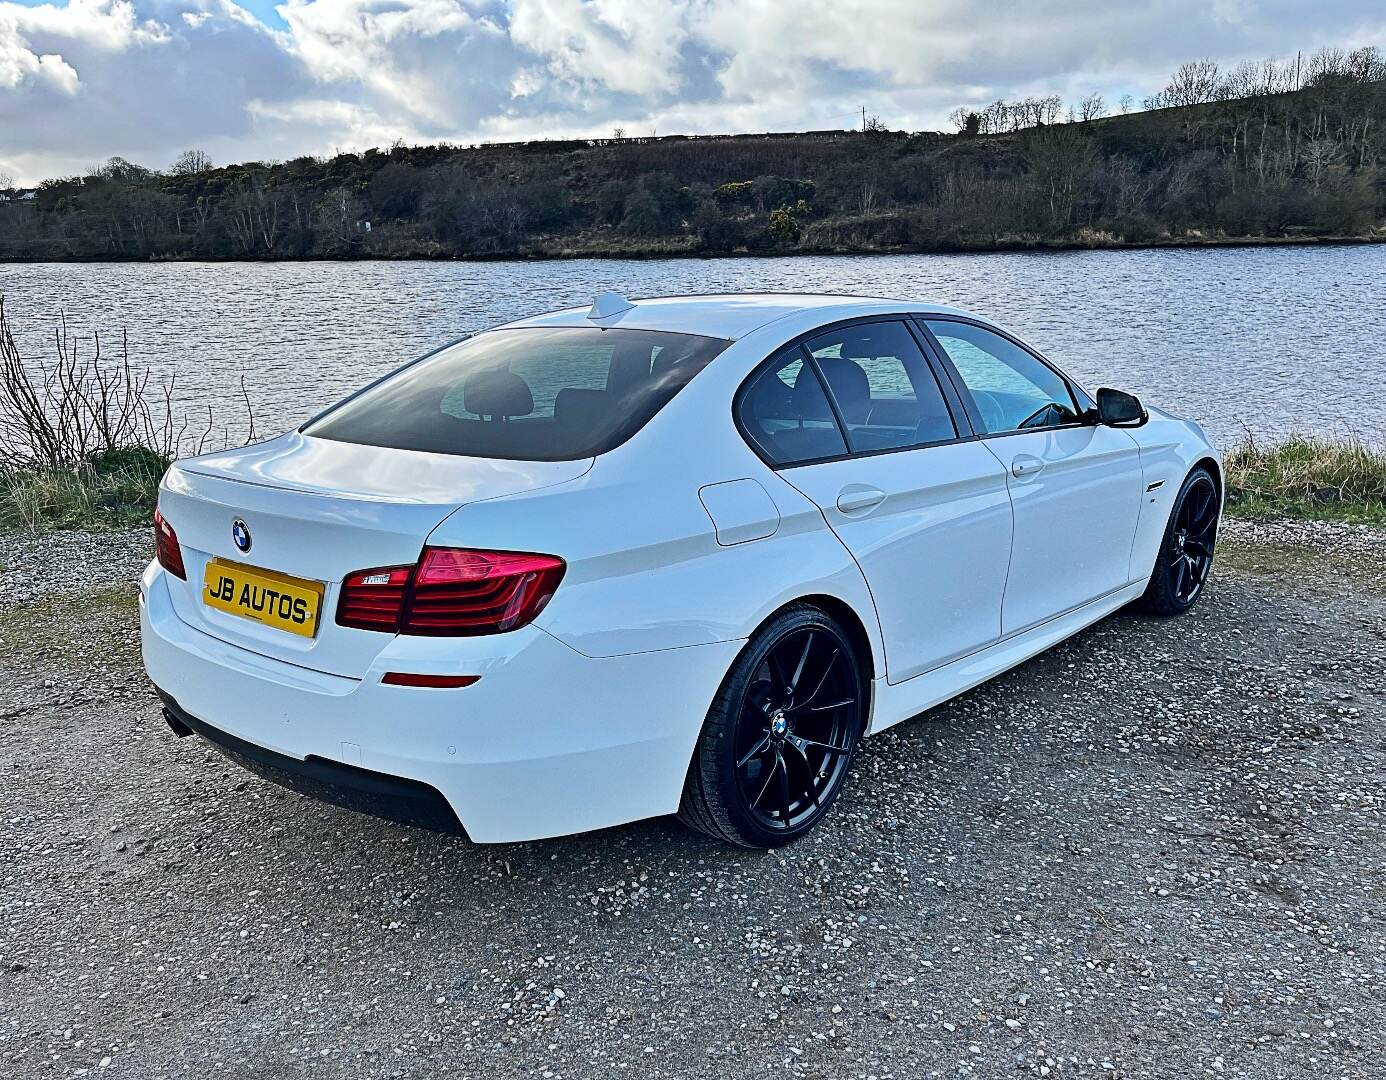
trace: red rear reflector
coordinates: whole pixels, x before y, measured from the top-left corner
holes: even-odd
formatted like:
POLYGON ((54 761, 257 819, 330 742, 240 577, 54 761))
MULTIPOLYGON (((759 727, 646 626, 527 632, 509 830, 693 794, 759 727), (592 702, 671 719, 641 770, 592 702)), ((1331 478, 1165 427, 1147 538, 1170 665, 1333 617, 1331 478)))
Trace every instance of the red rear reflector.
POLYGON ((549 555, 425 547, 416 566, 368 569, 352 573, 344 579, 338 604, 337 623, 354 628, 430 636, 471 636, 504 632, 522 627, 537 616, 557 588, 566 568, 563 560, 549 555))
POLYGON ((176 533, 156 505, 154 513, 154 525, 157 560, 166 571, 186 581, 186 573, 181 553, 181 549, 176 533))
POLYGON ((402 686, 436 688, 459 688, 469 686, 479 681, 480 675, 437 675, 395 672, 387 672, 380 681, 385 684, 402 686))

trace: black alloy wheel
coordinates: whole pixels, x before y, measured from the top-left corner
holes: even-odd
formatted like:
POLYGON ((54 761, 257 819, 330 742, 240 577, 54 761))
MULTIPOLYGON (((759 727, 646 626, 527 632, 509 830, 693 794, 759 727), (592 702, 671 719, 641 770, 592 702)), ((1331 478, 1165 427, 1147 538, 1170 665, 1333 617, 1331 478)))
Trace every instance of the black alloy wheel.
POLYGON ((749 847, 775 847, 801 836, 823 816, 843 785, 862 733, 866 703, 864 682, 852 642, 836 623, 818 609, 798 605, 777 616, 755 636, 734 665, 712 707, 691 766, 680 812, 683 821, 704 832, 749 847))
POLYGON ((1191 608, 1200 596, 1212 568, 1221 504, 1217 483, 1207 469, 1201 466, 1194 469, 1185 480, 1177 497, 1150 582, 1142 599, 1149 610, 1159 614, 1179 614, 1191 608))

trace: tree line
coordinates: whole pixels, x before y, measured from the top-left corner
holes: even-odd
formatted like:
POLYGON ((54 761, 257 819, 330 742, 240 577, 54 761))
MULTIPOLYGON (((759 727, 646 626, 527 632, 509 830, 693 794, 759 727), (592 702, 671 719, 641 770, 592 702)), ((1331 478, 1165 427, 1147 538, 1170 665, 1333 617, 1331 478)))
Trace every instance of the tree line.
POLYGON ((949 250, 1032 244, 1117 244, 1218 237, 1365 236, 1386 232, 1386 60, 1375 47, 1222 68, 1209 59, 1186 63, 1139 109, 1127 98, 1112 112, 1097 94, 1069 105, 1054 96, 956 110, 954 134, 895 132, 873 122, 860 132, 550 141, 472 146, 411 146, 216 167, 200 152, 191 150, 161 172, 116 157, 84 176, 50 180, 29 191, 0 190, 0 259, 483 257, 580 254, 684 254, 752 251, 949 250))

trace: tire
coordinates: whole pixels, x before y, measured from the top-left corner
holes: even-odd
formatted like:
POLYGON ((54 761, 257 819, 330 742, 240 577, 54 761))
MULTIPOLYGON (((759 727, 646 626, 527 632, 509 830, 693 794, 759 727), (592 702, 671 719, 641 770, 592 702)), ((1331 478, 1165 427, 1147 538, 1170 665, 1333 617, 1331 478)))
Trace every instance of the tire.
POLYGON ((687 826, 721 840, 751 848, 775 848, 801 837, 823 818, 844 785, 864 727, 867 686, 851 639, 833 619, 809 604, 795 604, 775 616, 756 632, 733 664, 709 710, 688 772, 678 816, 687 826))
POLYGON ((1212 473, 1205 466, 1197 466, 1186 477, 1174 502, 1147 588, 1138 603, 1143 610, 1161 616, 1178 615, 1190 610, 1201 596, 1212 566, 1221 506, 1221 494, 1212 473))

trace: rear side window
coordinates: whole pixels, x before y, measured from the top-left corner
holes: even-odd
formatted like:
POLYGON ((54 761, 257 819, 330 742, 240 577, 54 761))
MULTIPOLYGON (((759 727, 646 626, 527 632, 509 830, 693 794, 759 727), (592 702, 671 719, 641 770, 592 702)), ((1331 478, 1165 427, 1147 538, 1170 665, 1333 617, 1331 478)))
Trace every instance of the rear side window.
POLYGON ((780 353, 746 384, 738 400, 738 416, 742 430, 771 465, 786 466, 806 461, 846 455, 847 447, 817 375, 805 361, 798 347, 780 353))
POLYGON ((847 436, 855 454, 953 440, 958 435, 941 390, 913 336, 903 323, 892 321, 850 325, 809 341, 808 347, 823 374, 847 428, 847 436))
POLYGON ((578 327, 499 330, 479 335, 402 370, 337 407, 305 428, 306 435, 351 443, 455 455, 526 460, 570 460, 601 454, 626 441, 650 420, 690 379, 729 344, 726 340, 664 332, 578 327))

